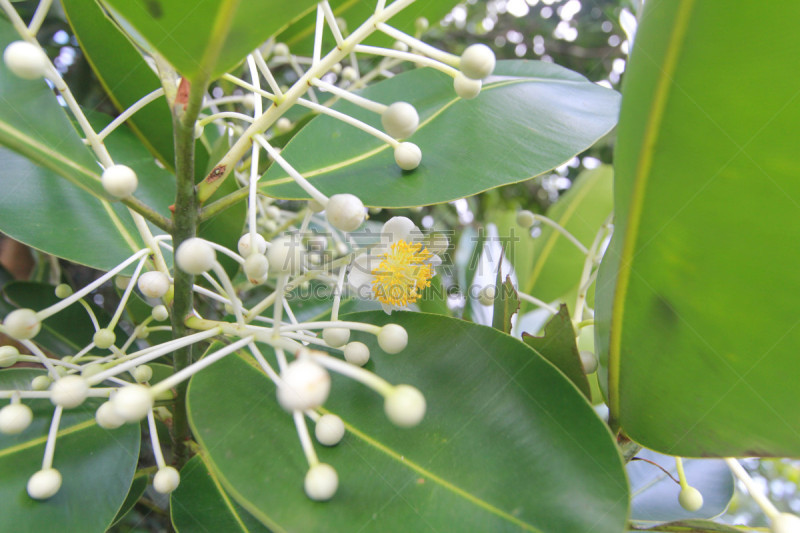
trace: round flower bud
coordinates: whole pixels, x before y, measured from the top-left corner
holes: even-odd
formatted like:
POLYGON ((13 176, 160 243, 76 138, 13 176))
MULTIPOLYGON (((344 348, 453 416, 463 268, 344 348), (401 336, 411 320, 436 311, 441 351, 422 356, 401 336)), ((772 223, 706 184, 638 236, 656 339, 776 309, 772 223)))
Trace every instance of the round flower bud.
POLYGON ((7 335, 17 340, 24 340, 33 338, 38 334, 41 328, 41 322, 34 311, 30 309, 22 308, 10 312, 5 318, 3 324, 7 335))
POLYGON ((63 283, 56 286, 55 290, 55 294, 57 298, 62 299, 66 298, 72 294, 73 292, 72 288, 67 283, 63 283))
POLYGON ((55 372, 58 377, 65 377, 68 373, 68 368, 60 365, 55 367, 55 372))
POLYGON ((345 433, 345 427, 343 421, 339 416, 332 414, 324 414, 317 422, 315 428, 315 437, 320 443, 326 446, 336 446, 341 440, 345 433))
POLYGON ((16 347, 8 345, 0 347, 0 368, 10 367, 17 363, 20 354, 16 347))
MULTIPOLYGON (((249 232, 240 237, 237 246, 240 255, 244 258, 246 258, 250 256, 253 250, 250 244, 251 242, 251 237, 249 232)), ((262 235, 255 233, 256 250, 258 254, 265 254, 267 247, 266 241, 262 235)))
POLYGON ((346 361, 354 365, 363 366, 369 361, 370 355, 369 348, 363 343, 356 341, 347 344, 344 349, 344 357, 346 361))
POLYGON ((333 467, 325 463, 317 463, 308 470, 304 480, 304 490, 309 498, 316 501, 327 501, 333 497, 338 487, 338 475, 333 467))
POLYGON ((33 411, 26 405, 19 403, 14 404, 12 403, 0 409, 0 433, 11 435, 20 433, 27 429, 31 423, 33 418, 33 411))
POLYGON ((144 418, 152 407, 153 403, 153 398, 148 387, 141 385, 134 384, 120 388, 110 401, 116 414, 126 422, 136 422, 144 418))
POLYGON ((173 466, 166 466, 159 469, 155 475, 153 481, 153 488, 158 492, 162 494, 168 494, 174 491, 178 486, 180 482, 180 474, 173 466))
POLYGON ((497 296, 497 289, 495 285, 487 285, 480 290, 478 295, 478 299, 481 305, 490 306, 494 304, 494 301, 497 296))
POLYGON ((299 273, 302 269, 304 254, 303 247, 299 239, 290 237, 281 237, 273 240, 267 251, 267 258, 270 271, 280 274, 287 275, 293 275, 299 273))
POLYGON ((494 71, 496 59, 494 52, 487 46, 483 44, 474 44, 467 47, 461 56, 460 61, 460 70, 466 77, 475 80, 481 80, 489 76, 494 71))
POLYGON ((118 275, 114 277, 114 282, 117 289, 124 291, 128 286, 131 280, 131 277, 122 275, 118 275))
POLYGON ((416 130, 419 124, 419 116, 414 106, 406 102, 399 101, 389 105, 382 114, 381 121, 384 129, 387 134, 397 139, 403 139, 411 136, 416 130))
POLYGON ((53 380, 47 375, 41 375, 34 378, 31 382, 31 386, 32 390, 39 391, 47 390, 50 386, 53 380))
POLYGON ((4 62, 7 68, 17 76, 24 79, 31 80, 43 77, 47 71, 49 65, 49 61, 43 50, 39 47, 25 41, 15 41, 8 45, 5 49, 3 56, 4 62))
POLYGON ((166 321, 169 317, 169 313, 165 305, 159 305, 154 307, 151 313, 152 318, 159 322, 166 321))
POLYGON ((703 505, 703 497, 699 490, 690 486, 686 486, 679 492, 679 504, 686 510, 692 512, 698 511, 703 505))
POLYGON ((140 365, 133 369, 131 373, 135 380, 139 383, 144 383, 150 381, 153 375, 153 371, 151 367, 147 365, 140 365))
POLYGON ((100 363, 90 363, 90 364, 82 366, 81 371, 81 376, 85 379, 97 374, 104 370, 104 365, 100 363))
POLYGON ((199 275, 211 269, 216 261, 216 253, 209 243, 202 239, 198 238, 191 238, 182 242, 178 248, 175 257, 176 262, 181 269, 188 274, 199 275))
POLYGON ((524 228, 530 228, 534 225, 536 221, 535 216, 531 211, 525 210, 520 210, 516 216, 516 221, 518 225, 524 228))
POLYGON ((580 358, 583 369, 586 374, 592 374, 597 370, 598 366, 598 360, 594 353, 590 351, 584 350, 579 352, 580 358))
POLYGON ((337 348, 343 346, 348 342, 350 335, 350 330, 346 328, 340 328, 333 327, 329 328, 325 328, 322 333, 323 340, 331 347, 337 348))
POLYGON ((331 196, 326 207, 326 219, 337 229, 347 232, 356 230, 363 222, 366 216, 366 212, 363 204, 359 198, 352 194, 344 193, 331 196))
POLYGON ((94 334, 93 339, 95 346, 100 349, 105 349, 109 348, 116 342, 116 337, 115 332, 109 329, 104 328, 100 329, 94 334))
POLYGON ((347 66, 342 69, 341 76, 345 81, 352 82, 359 80, 359 75, 357 71, 351 66, 347 66))
POLYGON ((150 298, 160 298, 166 294, 170 287, 170 283, 169 279, 164 273, 157 271, 149 271, 151 272, 146 272, 139 277, 138 282, 139 290, 146 296, 150 298))
POLYGON ((84 402, 88 394, 89 389, 89 385, 82 377, 75 375, 68 375, 55 381, 51 387, 51 402, 55 405, 68 409, 76 407, 84 402))
POLYGON ((322 366, 308 359, 299 359, 288 364, 281 374, 282 383, 277 390, 277 397, 280 404, 287 411, 314 409, 322 405, 327 398, 330 391, 331 382, 330 375, 322 366))
POLYGON ((400 352, 407 346, 408 340, 408 335, 406 331, 403 327, 396 324, 388 324, 383 326, 377 336, 378 343, 382 350, 389 354, 395 354, 400 352))
POLYGON ((410 49, 409 48, 407 44, 401 41, 395 41, 392 46, 393 49, 402 52, 406 52, 410 49))
POLYGON ((275 124, 275 128, 278 133, 283 133, 287 132, 291 130, 293 126, 291 120, 285 117, 282 117, 277 120, 275 124))
POLYGON ((257 285, 263 282, 267 278, 269 269, 269 263, 266 257, 261 254, 252 254, 246 257, 244 265, 244 271, 250 282, 257 285))
POLYGON ((771 524, 770 529, 772 533, 800 533, 800 517, 790 513, 781 513, 773 518, 771 524))
POLYGON ((284 43, 280 42, 276 43, 273 49, 273 55, 276 57, 287 57, 289 54, 289 46, 284 43))
POLYGON ((311 211, 315 213, 319 213, 326 209, 324 205, 313 199, 309 200, 308 201, 308 207, 311 211))
POLYGON ((415 25, 416 32, 417 31, 421 33, 426 31, 429 27, 429 22, 427 18, 423 17, 420 17, 415 20, 414 26, 415 25))
POLYGON ((265 215, 269 218, 275 220, 279 220, 281 215, 281 210, 277 206, 273 205, 268 205, 264 210, 265 215))
POLYGON ((123 425, 125 421, 122 417, 118 415, 111 401, 106 401, 98 408, 95 415, 95 419, 99 426, 105 429, 115 429, 123 425))
POLYGON ((482 84, 481 80, 474 80, 466 77, 463 73, 459 72, 454 78, 454 90, 458 96, 464 99, 472 99, 479 95, 482 88, 482 84))
POLYGON ((422 154, 420 148, 415 144, 408 142, 402 142, 395 148, 394 155, 397 165, 404 170, 413 170, 417 168, 421 162, 422 154))
POLYGON ((60 489, 62 482, 61 474, 55 468, 47 468, 37 472, 30 477, 27 484, 27 491, 30 497, 37 500, 45 500, 55 495, 60 489))
POLYGON ((104 170, 102 177, 102 184, 107 193, 118 199, 125 198, 131 195, 137 189, 138 181, 136 174, 130 167, 123 165, 112 165, 104 170))
POLYGON ((409 385, 398 385, 394 389, 385 399, 384 408, 386 414, 391 422, 400 427, 412 427, 417 425, 423 419, 426 409, 426 405, 425 398, 419 390, 409 385))
POLYGON ((199 139, 203 135, 204 131, 204 126, 199 123, 200 122, 195 122, 194 127, 194 132, 193 134, 195 139, 199 139))

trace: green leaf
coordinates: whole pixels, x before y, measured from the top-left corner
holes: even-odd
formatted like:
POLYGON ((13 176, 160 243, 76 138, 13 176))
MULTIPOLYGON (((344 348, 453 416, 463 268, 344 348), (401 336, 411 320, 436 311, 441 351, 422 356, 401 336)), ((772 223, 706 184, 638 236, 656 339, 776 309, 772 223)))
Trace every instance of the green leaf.
POLYGON ((544 335, 539 337, 522 332, 522 341, 535 350, 563 372, 588 399, 592 397, 588 380, 583 369, 572 323, 566 304, 561 304, 558 314, 552 317, 544 327, 544 335))
POLYGON ((140 473, 134 476, 130 489, 121 507, 113 521, 112 526, 120 522, 134 507, 143 495, 149 483, 149 475, 140 473))
POLYGON ((681 520, 667 523, 651 528, 637 528, 630 531, 665 531, 685 533, 742 533, 749 530, 718 523, 705 520, 681 520))
MULTIPOLYGON (((161 87, 159 79, 139 53, 128 40, 108 18, 95 0, 62 0, 64 12, 85 56, 112 103, 119 111, 123 111, 144 96, 161 87)), ((174 152, 171 114, 165 98, 161 97, 135 113, 127 122, 142 143, 169 169, 174 163, 174 152)))
MULTIPOLYGON (((613 206, 612 190, 613 174, 611 167, 603 165, 595 169, 583 171, 575 180, 572 187, 554 204, 549 208, 545 215, 563 227, 579 240, 586 248, 590 247, 598 231, 612 212, 613 206)), ((520 278, 521 290, 546 302, 562 298, 578 286, 586 256, 562 234, 548 225, 540 224, 541 234, 534 240, 533 261, 528 278, 520 278)))
POLYGON ((431 278, 431 285, 423 290, 420 299, 416 302, 421 312, 431 313, 449 316, 452 314, 448 305, 447 290, 443 285, 441 275, 438 274, 431 278))
POLYGON ((512 326, 512 317, 518 312, 520 304, 519 297, 511 279, 511 275, 506 275, 505 281, 502 281, 502 272, 501 270, 502 262, 499 262, 495 286, 497 291, 493 303, 492 326, 496 329, 505 333, 510 333, 512 326))
MULTIPOLYGON (((420 127, 408 140, 419 145, 423 154, 421 166, 412 172, 403 171, 395 164, 393 151, 380 140, 328 116, 316 117, 288 143, 282 154, 298 171, 326 195, 356 191, 366 205, 380 207, 402 207, 440 203, 475 194, 499 186, 528 179, 560 165, 590 146, 616 124, 619 95, 561 67, 536 61, 501 61, 477 98, 465 101, 455 95, 451 77, 429 68, 416 69, 376 84, 360 92, 362 96, 386 104, 405 100, 415 106, 420 117, 420 127)), ((297 199, 308 197, 278 165, 272 165, 260 182, 260 190, 272 197, 297 199)), ((380 116, 341 100, 332 107, 380 129, 380 116)))
MULTIPOLYGON (((535 263, 534 247, 537 240, 531 237, 529 231, 520 227, 516 222, 517 214, 517 209, 504 209, 500 210, 491 210, 486 213, 485 218, 486 223, 490 223, 496 225, 498 237, 505 247, 505 256, 511 264, 518 280, 528 280, 535 263)), ((525 309, 531 306, 526 302, 521 302, 521 308, 525 309)))
POLYGON ((372 370, 392 383, 408 383, 422 390, 429 408, 422 424, 409 430, 395 427, 385 419, 381 397, 361 385, 335 375, 326 408, 342 417, 349 430, 340 446, 332 448, 316 447, 321 460, 337 468, 340 488, 330 503, 311 502, 303 493, 303 477, 308 469, 290 416, 277 405, 274 386, 258 368, 236 355, 228 356, 194 377, 189 385, 188 404, 191 425, 210 467, 230 495, 274 531, 415 531, 420 530, 465 531, 620 532, 627 519, 628 491, 621 460, 610 433, 578 391, 556 369, 520 341, 492 329, 437 315, 401 312, 391 314, 376 312, 348 315, 345 319, 381 324, 398 323, 409 331, 409 345, 402 354, 387 356, 378 348, 374 336, 354 333, 353 338, 369 344, 372 370))
POLYGON ((651 449, 681 456, 798 456, 796 420, 800 402, 794 382, 786 378, 800 373, 797 295, 800 291, 796 265, 800 263, 798 212, 800 197, 797 126, 800 116, 796 76, 785 64, 787 51, 796 47, 795 17, 800 16, 800 4, 785 0, 772 5, 782 16, 766 21, 753 3, 734 10, 720 10, 721 3, 683 1, 646 4, 629 64, 615 156, 615 234, 597 279, 597 344, 608 371, 608 392, 612 417, 630 437, 651 449), (763 35, 756 49, 740 36, 763 35))
POLYGON ((279 0, 206 0, 201 6, 184 0, 152 0, 145 2, 131 2, 127 0, 102 0, 114 16, 133 28, 144 41, 173 65, 180 74, 192 80, 213 79, 232 69, 269 37, 317 2, 314 0, 298 0, 290 2, 279 0))
MULTIPOLYGON (((680 486, 664 472, 654 465, 642 460, 631 460, 626 467, 631 489, 631 520, 639 526, 651 526, 657 523, 691 519, 712 518, 724 513, 734 494, 733 478, 729 469, 724 461, 711 459, 683 459, 684 469, 688 483, 703 494, 703 507, 695 512, 686 511, 678 502, 680 486)), ((643 448, 635 456, 654 462, 669 472, 674 478, 678 478, 674 457, 662 455, 643 448)))
MULTIPOLYGON (((94 422, 94 412, 103 400, 89 399, 81 406, 63 412, 58 436, 54 467, 62 474, 63 482, 58 494, 45 501, 36 501, 27 496, 26 485, 29 477, 41 468, 45 444, 54 408, 48 400, 23 400, 34 412, 34 419, 30 427, 19 435, 0 435, 0 499, 3 503, 3 511, 0 515, 0 531, 52 531, 54 526, 67 533, 102 532, 112 523, 128 493, 137 463, 140 441, 139 424, 127 424, 115 430, 102 429, 94 422)), ((28 389, 32 379, 44 371, 27 368, 23 369, 8 369, 0 372, 0 390, 28 389)))
MULTIPOLYGON (((414 22, 420 17, 427 17, 432 25, 444 17, 453 7, 454 2, 450 0, 427 0, 423 2, 415 2, 390 19, 389 25, 411 35, 415 34, 414 22)), ((276 41, 286 43, 293 54, 306 55, 310 56, 313 51, 316 11, 312 10, 276 36, 276 41)), ((338 0, 329 2, 337 19, 345 20, 347 32, 343 31, 345 37, 375 12, 375 2, 369 2, 346 0, 338 0)), ((394 40, 380 32, 376 32, 362 43, 377 46, 391 47, 394 40)), ((323 45, 323 51, 336 45, 331 33, 326 29, 324 34, 323 45)))
POLYGON ((270 531, 227 495, 222 487, 219 480, 207 464, 202 455, 195 455, 181 470, 181 484, 170 496, 171 519, 176 531, 183 533, 216 531, 221 532, 266 532, 270 531))

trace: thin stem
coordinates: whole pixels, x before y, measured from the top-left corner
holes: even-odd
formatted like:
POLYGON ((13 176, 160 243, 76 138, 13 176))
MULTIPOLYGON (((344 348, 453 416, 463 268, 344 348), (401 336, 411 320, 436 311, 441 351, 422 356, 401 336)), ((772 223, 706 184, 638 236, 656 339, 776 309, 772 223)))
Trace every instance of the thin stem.
POLYGON ((567 230, 556 222, 545 216, 534 213, 531 213, 534 219, 550 226, 563 235, 584 254, 588 254, 589 250, 573 235, 567 230))
POLYGON ((399 145, 398 141, 384 132, 346 114, 341 112, 307 100, 299 98, 296 103, 313 110, 319 113, 327 115, 337 119, 347 124, 355 127, 377 138, 383 142, 395 148, 399 145))
POLYGON ((454 78, 460 71, 438 60, 412 53, 368 45, 358 45, 354 47, 354 52, 394 58, 403 60, 430 67, 440 71, 454 78))
POLYGON ((363 108, 381 115, 389 107, 383 104, 373 101, 337 86, 323 81, 316 78, 311 80, 312 84, 336 96, 351 102, 363 108))
POLYGON ((156 427, 154 414, 152 409, 150 409, 147 414, 149 429, 151 440, 151 446, 153 451, 156 464, 159 469, 164 468, 166 465, 158 437, 157 427, 156 427))
POLYGON ((279 98, 283 96, 282 92, 279 85, 275 79, 268 66, 260 53, 255 53, 253 54, 257 67, 266 80, 275 97, 279 98))
POLYGON ((232 283, 225 270, 219 262, 215 261, 212 267, 213 271, 219 279, 224 289, 230 300, 237 323, 244 325, 241 302, 239 301, 232 283))
POLYGON ((281 381, 279 376, 269 364, 263 356, 255 343, 251 343, 247 346, 253 356, 267 375, 273 382, 277 384, 281 381))
POLYGON ((460 58, 452 53, 445 52, 427 44, 420 40, 415 38, 384 23, 378 25, 378 30, 391 37, 406 44, 411 48, 454 68, 458 68, 460 63, 460 58))
POLYGON ((675 457, 676 468, 678 476, 678 482, 683 490, 684 489, 690 486, 689 485, 686 479, 685 470, 684 472, 683 462, 681 457, 675 457))
POLYGON ((164 88, 162 87, 151 92, 140 99, 119 115, 101 131, 97 135, 100 141, 101 141, 138 111, 153 101, 164 95, 164 88))
POLYGON ((28 31, 33 37, 37 34, 43 23, 52 4, 52 0, 40 0, 40 1, 28 27, 28 31))
POLYGON ((318 458, 313 446, 305 419, 302 411, 294 411, 292 414, 298 435, 303 451, 310 468, 318 464, 319 462, 318 458))
POLYGON ((319 63, 321 56, 321 50, 325 21, 324 13, 321 5, 317 4, 316 14, 314 42, 313 46, 312 65, 313 66, 319 63))
POLYGON ((749 494, 769 519, 773 521, 781 514, 755 483, 753 479, 735 458, 725 458, 725 461, 734 475, 744 484, 749 494))
POLYGON ((328 369, 359 382, 374 390, 385 397, 389 395, 394 390, 394 386, 387 381, 373 373, 363 368, 327 355, 322 352, 308 352, 315 361, 328 369))
POLYGON ((335 290, 331 313, 331 320, 334 321, 338 320, 338 316, 340 304, 343 288, 344 279, 346 272, 347 268, 341 266, 337 281, 336 290, 335 290))
MULTIPOLYGON (((260 149, 257 143, 253 143, 253 147, 251 153, 250 171, 248 193, 248 211, 249 237, 251 243, 255 243, 257 235, 257 183, 260 176, 258 167, 259 161, 260 149)), ((254 58, 251 54, 247 59, 253 85, 255 88, 260 89, 259 77, 254 58)), ((254 117, 260 116, 263 112, 261 99, 254 93, 255 102, 254 107, 254 117)), ((252 253, 257 253, 257 246, 251 246, 252 253)))
POLYGON ((42 470, 46 470, 52 468, 56 442, 63 408, 62 406, 56 406, 50 426, 46 443, 42 465, 42 470))
POLYGON ((114 331, 113 330, 117 324, 124 310, 131 293, 144 266, 147 257, 143 257, 137 266, 122 296, 113 316, 108 324, 107 329, 114 331))
POLYGON ((538 306, 545 309, 553 314, 558 314, 559 310, 547 303, 535 297, 522 292, 518 291, 518 295, 520 299, 528 302, 538 306))
POLYGON ((329 4, 328 0, 324 0, 318 5, 321 6, 327 23, 334 37, 337 46, 341 46, 344 39, 333 12, 329 4))
POLYGON ((284 159, 276 149, 270 145, 266 138, 261 134, 254 135, 254 140, 260 144, 265 149, 272 159, 282 167, 284 171, 288 173, 295 181, 299 186, 315 200, 323 205, 327 205, 328 198, 311 184, 311 183, 292 167, 290 163, 284 159))

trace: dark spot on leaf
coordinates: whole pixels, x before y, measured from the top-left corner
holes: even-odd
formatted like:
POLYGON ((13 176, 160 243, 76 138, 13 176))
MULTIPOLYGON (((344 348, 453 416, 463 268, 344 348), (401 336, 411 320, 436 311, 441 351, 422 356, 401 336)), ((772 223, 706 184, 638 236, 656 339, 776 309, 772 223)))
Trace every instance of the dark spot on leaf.
POLYGON ((157 19, 162 18, 163 14, 163 10, 161 4, 158 0, 145 0, 146 9, 150 14, 153 17, 157 19))
POLYGON ((224 174, 226 169, 226 165, 219 165, 212 170, 206 178, 206 183, 212 183, 217 180, 221 178, 224 174))

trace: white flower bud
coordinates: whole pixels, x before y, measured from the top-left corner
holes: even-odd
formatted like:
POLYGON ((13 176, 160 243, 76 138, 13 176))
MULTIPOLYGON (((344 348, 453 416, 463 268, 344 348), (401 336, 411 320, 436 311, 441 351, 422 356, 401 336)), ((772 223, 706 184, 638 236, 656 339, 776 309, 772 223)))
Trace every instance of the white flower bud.
POLYGON ((0 368, 4 368, 12 366, 17 363, 20 354, 16 347, 8 345, 0 347, 0 368))
POLYGON ((266 257, 260 254, 250 254, 245 261, 243 269, 250 282, 256 285, 265 281, 268 276, 269 267, 269 263, 266 257))
POLYGON ((109 348, 116 342, 116 336, 113 330, 108 329, 104 328, 98 330, 93 337, 93 341, 96 347, 100 349, 105 349, 109 348))
POLYGON ((149 381, 152 379, 153 373, 152 367, 145 365, 140 365, 133 369, 131 373, 135 380, 139 383, 144 383, 149 381))
POLYGON ((174 491, 178 486, 180 482, 180 474, 173 466, 166 466, 159 469, 155 475, 153 481, 153 488, 158 492, 162 494, 168 494, 174 491))
POLYGON ((359 78, 358 72, 351 66, 347 66, 342 69, 341 76, 345 81, 352 82, 357 81, 359 78))
POLYGON ((363 366, 369 361, 370 355, 369 348, 362 342, 355 341, 347 344, 344 349, 344 357, 346 361, 354 365, 363 366))
POLYGON ((35 337, 39 332, 41 328, 41 322, 33 310, 22 308, 10 312, 5 318, 3 324, 7 335, 17 340, 26 340, 35 337))
POLYGON ((28 406, 21 403, 11 404, 3 407, 0 411, 0 433, 11 435, 20 433, 29 427, 33 419, 33 412, 28 406))
POLYGON ((487 285, 480 290, 478 295, 478 299, 481 305, 490 306, 494 304, 494 301, 497 295, 497 289, 495 285, 487 285))
POLYGON ((126 198, 135 192, 139 183, 136 174, 130 167, 123 165, 112 165, 104 170, 102 177, 102 184, 107 193, 118 199, 126 198))
POLYGON ((153 398, 148 387, 141 385, 134 384, 125 386, 119 389, 110 401, 116 414, 126 422, 137 422, 143 419, 152 407, 153 403, 153 398))
POLYGON ((290 54, 289 47, 284 43, 280 42, 276 43, 273 49, 273 56, 278 57, 286 57, 290 54))
POLYGON ((119 415, 118 415, 111 401, 106 401, 98 408, 95 415, 95 419, 99 426, 105 429, 115 429, 123 425, 126 421, 119 415))
POLYGON ((277 120, 275 124, 275 128, 278 133, 283 133, 287 132, 291 130, 293 126, 291 120, 285 117, 282 117, 277 120))
POLYGON ((698 511, 703 505, 703 497, 699 490, 691 486, 686 486, 679 492, 679 504, 686 510, 692 512, 698 511))
MULTIPOLYGON (((240 236, 237 246, 240 255, 244 258, 246 258, 250 256, 252 252, 250 232, 240 236)), ((263 236, 257 233, 255 234, 256 250, 258 254, 265 254, 267 247, 267 243, 263 236)))
POLYGON ((178 248, 175 257, 176 262, 181 269, 188 274, 199 275, 211 269, 216 261, 216 253, 209 243, 200 238, 191 238, 182 242, 178 248))
POLYGON ((417 32, 422 33, 426 31, 429 27, 429 22, 427 18, 423 17, 420 17, 415 20, 415 28, 417 32))
POLYGON ((68 409, 76 407, 84 402, 88 394, 89 389, 89 385, 82 377, 75 375, 68 375, 54 382, 51 388, 51 402, 55 405, 68 409))
POLYGON ((800 533, 800 517, 790 513, 781 513, 773 518, 770 528, 771 533, 800 533))
POLYGON ((535 215, 531 211, 525 210, 520 210, 516 216, 516 221, 518 225, 524 228, 531 228, 535 224, 536 220, 535 215))
POLYGON ((333 467, 325 463, 318 463, 311 467, 307 473, 304 480, 304 488, 306 493, 309 498, 315 501, 327 501, 333 497, 338 487, 338 475, 333 467))
POLYGON ((299 359, 288 364, 281 374, 282 383, 277 390, 278 401, 285 410, 290 411, 313 409, 321 406, 327 398, 330 391, 331 382, 330 375, 322 366, 308 359, 299 359))
POLYGON ((41 375, 36 377, 32 380, 31 385, 32 390, 39 391, 47 390, 50 386, 53 380, 47 375, 41 375))
POLYGON ((17 76, 24 79, 31 80, 43 77, 46 73, 50 62, 42 49, 34 44, 23 41, 15 41, 8 45, 5 49, 3 56, 4 62, 7 68, 17 76))
POLYGON ((335 446, 341 441, 345 433, 345 427, 343 421, 339 416, 332 414, 324 414, 317 422, 315 428, 315 437, 320 443, 326 446, 335 446))
POLYGON ((51 468, 47 468, 37 472, 30 477, 27 484, 27 491, 30 497, 37 500, 45 500, 55 495, 60 489, 62 482, 62 477, 58 470, 51 468))
POLYGON ((326 209, 324 205, 313 199, 309 200, 308 201, 308 206, 311 211, 315 213, 319 213, 326 209))
POLYGON ((62 299, 66 298, 72 294, 73 292, 72 288, 67 283, 63 283, 56 286, 55 290, 55 294, 57 298, 62 299))
POLYGON ((394 155, 397 165, 404 170, 413 170, 417 168, 421 162, 422 154, 420 149, 416 144, 408 142, 402 142, 395 148, 394 155))
POLYGON ((274 205, 268 205, 264 210, 265 215, 269 218, 275 220, 279 220, 281 216, 281 209, 274 205))
POLYGON ((294 275, 302 271, 304 256, 304 250, 299 238, 285 237, 281 237, 273 240, 267 251, 267 258, 270 271, 284 275, 294 275))
POLYGON ((381 116, 381 121, 384 129, 387 134, 397 139, 403 139, 411 136, 416 130, 419 124, 419 116, 414 106, 406 102, 395 102, 388 106, 381 116))
POLYGON ((425 414, 426 406, 425 398, 419 390, 409 385, 398 385, 394 389, 385 399, 384 408, 386 414, 391 422, 400 427, 412 427, 417 425, 421 421, 425 414))
POLYGON ((142 274, 138 280, 138 288, 144 295, 150 298, 160 298, 166 294, 170 287, 170 282, 168 277, 163 273, 159 271, 150 271, 142 274))
POLYGON ((122 291, 125 291, 131 280, 131 276, 118 275, 114 277, 114 281, 116 288, 122 291))
POLYGON ((402 52, 406 52, 410 49, 409 48, 407 44, 401 41, 395 41, 392 46, 393 49, 402 52))
POLYGON ((481 80, 474 80, 466 77, 463 73, 459 72, 454 78, 454 90, 458 96, 464 99, 472 99, 479 95, 482 88, 482 84, 481 80))
POLYGON ((403 327, 396 324, 388 324, 383 326, 377 336, 378 343, 382 350, 389 354, 395 354, 400 352, 407 346, 408 340, 408 335, 406 331, 403 327))
POLYGON ((169 317, 169 313, 165 305, 159 305, 154 307, 151 313, 152 318, 159 322, 166 321, 169 317))
POLYGON ((496 60, 494 52, 487 46, 483 44, 474 44, 467 47, 460 58, 460 70, 466 77, 475 80, 481 80, 489 76, 494 71, 496 60))
POLYGON ((353 231, 360 227, 366 216, 366 211, 363 204, 359 198, 352 194, 344 193, 331 196, 325 208, 327 220, 337 229, 347 232, 353 231))
POLYGON ((581 362, 583 369, 586 374, 591 374, 595 372, 598 367, 598 360, 594 353, 586 350, 583 350, 579 352, 581 362))
POLYGON ((343 346, 348 342, 350 335, 350 330, 346 328, 340 328, 333 327, 329 328, 325 328, 322 333, 323 340, 331 347, 337 348, 343 346))

